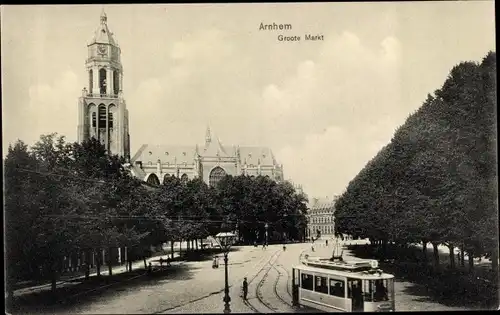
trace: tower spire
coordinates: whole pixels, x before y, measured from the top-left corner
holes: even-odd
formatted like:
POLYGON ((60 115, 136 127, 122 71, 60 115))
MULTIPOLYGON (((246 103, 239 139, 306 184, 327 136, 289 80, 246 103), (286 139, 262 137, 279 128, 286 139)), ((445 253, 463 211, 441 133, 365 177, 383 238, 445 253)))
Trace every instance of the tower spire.
POLYGON ((205 143, 208 147, 208 145, 211 141, 211 133, 210 128, 208 125, 207 127, 205 141, 205 143))
POLYGON ((106 24, 107 22, 107 16, 104 10, 104 7, 102 7, 101 15, 100 18, 101 24, 106 24))

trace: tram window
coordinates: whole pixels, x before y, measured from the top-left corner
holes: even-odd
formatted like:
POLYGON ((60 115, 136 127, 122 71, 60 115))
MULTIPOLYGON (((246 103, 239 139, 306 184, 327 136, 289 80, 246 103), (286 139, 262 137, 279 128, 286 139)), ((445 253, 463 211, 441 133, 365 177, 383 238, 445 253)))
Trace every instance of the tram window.
POLYGON ((337 280, 331 279, 330 280, 330 295, 331 295, 344 298, 345 296, 345 283, 346 282, 337 280))
POLYGON ((364 300, 368 302, 373 302, 374 294, 374 288, 373 290, 374 281, 372 280, 364 280, 363 283, 363 292, 364 300))
POLYGON ((315 286, 314 291, 326 294, 328 294, 327 278, 326 277, 316 276, 315 279, 315 286))
POLYGON ((373 297, 373 301, 376 302, 383 301, 387 301, 388 297, 387 280, 375 280, 373 285, 372 287, 374 290, 373 297))
POLYGON ((301 276, 301 288, 304 289, 309 290, 313 290, 313 276, 311 275, 302 273, 301 276))
POLYGON ((362 286, 362 281, 360 280, 349 280, 348 283, 348 298, 353 298, 353 292, 356 293, 360 294, 362 286))

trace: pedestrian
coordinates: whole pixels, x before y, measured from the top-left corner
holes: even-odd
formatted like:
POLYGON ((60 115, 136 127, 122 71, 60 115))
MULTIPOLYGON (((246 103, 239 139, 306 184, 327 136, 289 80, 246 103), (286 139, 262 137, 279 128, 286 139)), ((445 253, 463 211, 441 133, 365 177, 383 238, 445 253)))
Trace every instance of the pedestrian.
POLYGON ((247 277, 244 277, 243 285, 242 290, 243 288, 243 299, 246 300, 247 300, 248 286, 247 277))
POLYGON ((162 256, 159 260, 160 266, 163 270, 163 260, 162 256))
POLYGON ((171 266, 171 261, 170 257, 167 257, 166 263, 167 261, 167 267, 171 266))
POLYGON ((286 245, 283 245, 283 251, 286 251, 286 245))
POLYGON ((326 246, 328 246, 328 240, 326 240, 326 246))
POLYGON ((315 251, 314 246, 311 246, 311 249, 313 253, 315 251))

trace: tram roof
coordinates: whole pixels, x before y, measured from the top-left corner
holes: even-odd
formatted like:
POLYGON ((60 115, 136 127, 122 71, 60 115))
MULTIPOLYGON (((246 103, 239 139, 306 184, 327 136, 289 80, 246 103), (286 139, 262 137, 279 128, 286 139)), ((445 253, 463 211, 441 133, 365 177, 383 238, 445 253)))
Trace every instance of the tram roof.
POLYGON ((347 270, 331 269, 316 267, 301 264, 294 266, 294 269, 299 269, 303 271, 317 273, 332 275, 336 275, 349 278, 353 278, 367 280, 390 279, 395 277, 391 274, 385 273, 383 271, 380 275, 378 272, 372 273, 365 271, 356 270, 352 271, 347 270))

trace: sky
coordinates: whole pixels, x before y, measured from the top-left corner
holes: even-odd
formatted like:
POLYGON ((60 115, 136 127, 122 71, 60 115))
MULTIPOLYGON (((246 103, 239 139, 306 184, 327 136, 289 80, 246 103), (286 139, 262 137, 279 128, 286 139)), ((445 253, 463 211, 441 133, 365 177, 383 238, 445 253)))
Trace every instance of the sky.
POLYGON ((302 186, 309 197, 331 197, 341 193, 365 165, 392 137, 396 128, 404 123, 407 117, 421 106, 427 95, 440 88, 452 67, 462 61, 481 61, 488 51, 495 50, 494 1, 444 2, 228 4, 140 5, 1 6, 1 27, 3 155, 7 152, 8 145, 20 139, 31 146, 43 134, 55 132, 66 136, 67 141, 76 141, 78 96, 87 84, 85 65, 88 44, 98 26, 103 7, 108 17, 108 26, 121 47, 124 72, 123 91, 129 113, 132 156, 142 144, 203 144, 207 125, 224 145, 257 145, 270 147, 279 163, 283 164, 285 177, 302 186), (258 30, 261 24, 292 24, 292 30, 258 30), (301 41, 277 41, 280 34, 286 36, 301 36, 301 41), (305 34, 323 35, 323 41, 304 41, 305 34))

